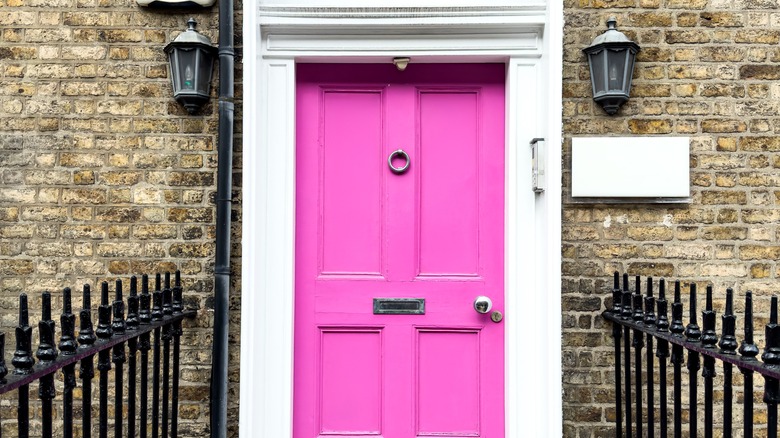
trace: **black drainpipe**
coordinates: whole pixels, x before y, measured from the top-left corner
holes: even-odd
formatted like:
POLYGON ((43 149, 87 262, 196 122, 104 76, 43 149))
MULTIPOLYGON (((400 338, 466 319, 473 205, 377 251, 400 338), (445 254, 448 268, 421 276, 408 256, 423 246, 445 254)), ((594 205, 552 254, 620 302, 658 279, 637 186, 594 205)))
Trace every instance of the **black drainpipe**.
POLYGON ((228 339, 230 275, 232 178, 234 112, 234 59, 235 53, 233 45, 234 33, 233 0, 219 0, 219 40, 218 45, 219 65, 218 136, 218 156, 216 206, 216 246, 214 276, 215 283, 213 345, 212 359, 210 425, 211 438, 226 438, 227 432, 228 339))

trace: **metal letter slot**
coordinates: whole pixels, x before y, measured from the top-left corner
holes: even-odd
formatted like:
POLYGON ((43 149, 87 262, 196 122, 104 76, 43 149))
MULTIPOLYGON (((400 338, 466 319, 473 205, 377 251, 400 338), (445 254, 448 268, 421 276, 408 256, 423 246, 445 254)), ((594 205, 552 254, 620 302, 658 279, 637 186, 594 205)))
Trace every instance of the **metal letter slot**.
POLYGON ((394 314, 398 315, 403 314, 425 314, 425 298, 373 298, 373 314, 394 314))

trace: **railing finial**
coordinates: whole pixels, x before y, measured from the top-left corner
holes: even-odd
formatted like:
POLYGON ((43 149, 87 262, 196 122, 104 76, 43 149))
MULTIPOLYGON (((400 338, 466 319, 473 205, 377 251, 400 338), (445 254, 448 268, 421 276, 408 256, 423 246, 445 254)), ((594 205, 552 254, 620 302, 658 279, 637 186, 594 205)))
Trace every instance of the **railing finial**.
POLYGON ((123 334, 127 327, 124 319, 125 313, 125 304, 123 300, 123 296, 122 281, 118 279, 116 283, 115 299, 112 304, 113 315, 112 326, 112 332, 116 334, 123 334))
POLYGON ((109 306, 108 291, 108 283, 104 280, 101 284, 101 303, 98 309, 98 325, 96 331, 97 338, 106 339, 112 337, 111 316, 111 307, 109 306))
POLYGON ((747 291, 745 299, 745 312, 744 335, 744 339, 740 346, 739 351, 740 355, 746 360, 754 360, 759 351, 757 346, 754 342, 753 335, 753 316, 752 295, 752 291, 747 291))
POLYGON ((644 310, 644 317, 643 322, 647 325, 652 326, 656 324, 655 305, 656 300, 653 295, 653 286, 652 277, 648 277, 647 282, 647 294, 644 300, 645 309, 644 310))
POLYGON ((773 366, 780 365, 780 325, 778 325, 778 300, 777 296, 771 296, 770 315, 770 321, 765 327, 765 339, 766 345, 763 353, 761 357, 762 361, 768 365, 773 366))
POLYGON ((14 368, 14 374, 30 374, 35 361, 32 354, 32 327, 29 326, 28 303, 27 295, 23 293, 19 298, 20 307, 19 308, 19 324, 16 328, 16 349, 12 361, 14 368))
POLYGON ((683 306, 681 302, 680 291, 680 280, 675 281, 674 296, 674 300, 672 304, 672 319, 669 330, 676 335, 680 336, 684 333, 685 329, 682 319, 683 311, 683 306))
POLYGON ((91 318, 91 293, 89 284, 85 284, 83 287, 83 296, 82 309, 79 314, 80 328, 78 339, 81 348, 86 348, 91 345, 96 341, 96 336, 94 332, 93 325, 91 318))
POLYGON ((666 299, 665 286, 665 279, 661 278, 659 281, 659 297, 656 301, 657 309, 657 317, 656 326, 658 330, 663 332, 668 331, 669 327, 668 314, 668 304, 666 299))
POLYGON ((686 327, 685 334, 686 339, 690 342, 698 342, 701 337, 701 331, 697 323, 696 306, 697 299, 696 288, 696 284, 691 282, 690 287, 689 318, 689 323, 686 327))
POLYGON ((712 297, 713 290, 712 285, 708 285, 706 289, 706 304, 705 309, 702 313, 703 329, 701 340, 704 346, 710 348, 714 348, 719 340, 715 330, 716 326, 716 314, 713 310, 712 297))
POLYGON ((722 327, 723 335, 718 344, 722 353, 731 355, 735 354, 738 346, 735 335, 736 317, 733 312, 733 289, 729 287, 726 291, 726 303, 725 312, 722 318, 722 327))
POLYGON ((42 317, 39 323, 39 345, 35 355, 41 363, 46 363, 55 360, 58 355, 55 345, 54 339, 55 335, 55 323, 51 318, 51 294, 46 290, 42 295, 42 317))

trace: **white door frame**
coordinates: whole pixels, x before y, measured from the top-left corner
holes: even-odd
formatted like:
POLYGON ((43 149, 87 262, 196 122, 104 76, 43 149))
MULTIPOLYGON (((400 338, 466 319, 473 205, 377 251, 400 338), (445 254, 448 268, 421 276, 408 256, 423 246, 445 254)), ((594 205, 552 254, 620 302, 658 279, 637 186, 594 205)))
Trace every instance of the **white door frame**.
POLYGON ((390 62, 395 56, 410 56, 413 62, 503 62, 507 64, 505 210, 506 437, 562 436, 560 252, 561 206, 561 98, 562 8, 561 0, 507 7, 409 8, 301 8, 263 5, 261 0, 244 1, 242 246, 241 293, 241 357, 239 427, 240 437, 287 438, 292 432, 295 201, 295 61, 334 62, 390 62), (548 189, 540 195, 531 191, 531 138, 545 137, 548 189))

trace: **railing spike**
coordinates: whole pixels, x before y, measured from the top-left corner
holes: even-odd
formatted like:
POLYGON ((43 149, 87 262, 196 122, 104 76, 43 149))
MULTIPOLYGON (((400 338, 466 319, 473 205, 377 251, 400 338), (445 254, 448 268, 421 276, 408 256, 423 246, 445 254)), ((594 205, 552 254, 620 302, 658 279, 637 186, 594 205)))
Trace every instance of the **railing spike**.
POLYGON ((175 278, 174 285, 172 289, 173 296, 173 300, 172 309, 174 314, 180 314, 183 310, 183 305, 182 298, 183 290, 181 282, 181 274, 179 270, 175 270, 175 278))
POLYGON ((80 328, 78 339, 81 348, 85 348, 91 345, 96 341, 96 337, 91 318, 91 299, 90 286, 86 284, 83 287, 83 294, 82 309, 79 314, 80 328))
POLYGON ((714 348, 719 340, 716 331, 716 314, 713 310, 712 301, 712 286, 708 285, 706 289, 706 302, 705 311, 702 312, 703 330, 701 339, 703 346, 710 348, 714 348))
POLYGON ((753 333, 753 316, 752 295, 752 291, 747 291, 745 299, 745 313, 744 334, 744 338, 739 348, 740 355, 746 360, 754 360, 759 351, 757 346, 754 342, 753 333))
POLYGON ((620 279, 619 272, 615 271, 613 276, 612 303, 612 313, 616 315, 620 315, 622 311, 622 292, 620 288, 620 279))
POLYGON ((632 319, 636 321, 642 321, 644 316, 642 307, 641 282, 640 276, 637 275, 635 278, 635 290, 632 296, 632 319))
POLYGON ((23 375, 30 374, 35 361, 32 352, 32 328, 29 324, 28 305, 27 294, 21 294, 19 298, 20 305, 19 312, 19 324, 16 328, 16 349, 13 356, 12 363, 15 368, 13 373, 23 375))
MULTIPOLYGON (((665 288, 665 281, 663 278, 659 280, 659 297, 656 301, 657 311, 657 316, 656 327, 658 330, 663 332, 668 331, 669 327, 668 314, 668 303, 666 299, 665 288)), ((659 346, 660 349, 660 343, 659 346)))
POLYGON ((151 319, 155 321, 157 320, 161 320, 163 316, 163 293, 160 288, 161 286, 161 278, 160 273, 156 274, 155 289, 152 294, 152 304, 151 319))
POLYGON ((171 290, 170 272, 165 272, 165 287, 163 291, 163 314, 167 316, 168 315, 172 315, 173 311, 172 302, 172 288, 171 290))
POLYGON ((773 366, 780 365, 780 325, 777 324, 778 316, 778 301, 777 296, 772 296, 770 304, 770 321, 765 327, 765 341, 766 345, 763 353, 761 357, 763 362, 773 366))
POLYGON ((123 300, 122 284, 121 280, 117 280, 116 283, 115 299, 112 305, 113 314, 112 327, 112 331, 116 334, 123 334, 127 327, 124 319, 125 313, 125 304, 123 300))
POLYGON ((648 277, 647 282, 647 294, 644 299, 644 305, 645 305, 643 322, 648 325, 652 326, 656 324, 655 304, 656 301, 653 295, 653 288, 652 277, 648 277))
POLYGON ((129 330, 136 330, 138 327, 140 322, 139 317, 139 299, 137 291, 137 277, 133 275, 130 279, 130 293, 127 300, 128 312, 126 322, 126 328, 129 330))
POLYGON ((696 284, 691 282, 690 287, 689 318, 689 324, 686 326, 685 333, 686 340, 690 342, 698 342, 701 337, 701 331, 697 323, 696 306, 697 299, 696 288, 696 284))
POLYGON ((151 297, 149 292, 148 275, 143 273, 142 278, 142 292, 139 299, 140 308, 139 315, 139 319, 142 324, 149 324, 151 320, 150 305, 151 307, 151 297))
POLYGON ((109 306, 108 295, 108 283, 104 281, 101 284, 101 303, 98 309, 98 325, 96 331, 97 338, 106 339, 110 338, 113 334, 111 324, 111 307, 109 306))
POLYGON ((51 318, 51 294, 47 291, 42 293, 42 317, 39 323, 39 344, 36 355, 40 362, 45 363, 53 361, 58 355, 55 345, 54 339, 55 333, 55 323, 51 318))
POLYGON ((683 311, 683 305, 680 298, 680 282, 675 280, 674 301, 672 304, 672 319, 669 330, 676 335, 680 336, 684 333, 685 329, 682 319, 683 311))
POLYGON ((726 291, 726 301, 725 312, 722 318, 722 327, 723 335, 718 344, 722 353, 727 354, 734 355, 738 346, 735 335, 736 317, 733 312, 733 289, 729 288, 726 291))

